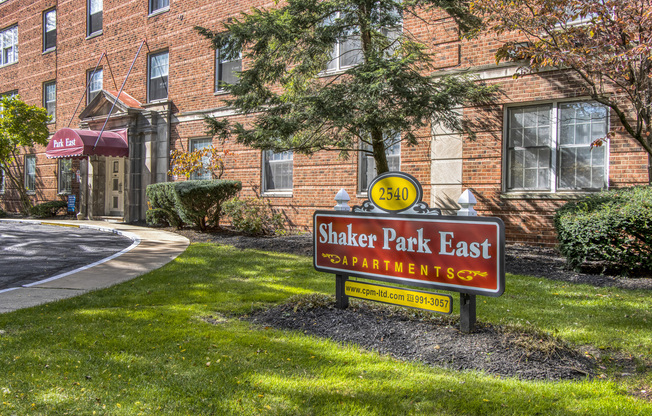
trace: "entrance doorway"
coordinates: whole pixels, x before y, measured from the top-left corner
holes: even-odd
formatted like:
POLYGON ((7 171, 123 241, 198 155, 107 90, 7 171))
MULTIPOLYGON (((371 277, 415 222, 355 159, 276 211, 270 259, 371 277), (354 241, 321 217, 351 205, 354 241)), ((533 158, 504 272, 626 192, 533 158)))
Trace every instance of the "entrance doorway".
POLYGON ((106 215, 123 217, 124 213, 124 167, 123 158, 113 157, 106 157, 106 186, 105 211, 106 215))

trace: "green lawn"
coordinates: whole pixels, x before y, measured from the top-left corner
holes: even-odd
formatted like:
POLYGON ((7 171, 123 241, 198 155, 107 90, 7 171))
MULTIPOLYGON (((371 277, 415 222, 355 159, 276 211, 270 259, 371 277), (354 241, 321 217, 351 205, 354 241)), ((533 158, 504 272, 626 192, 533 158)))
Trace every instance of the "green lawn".
MULTIPOLYGON (((209 244, 192 244, 183 255, 161 269, 122 285, 65 301, 0 315, 0 415, 213 415, 459 415, 476 414, 605 415, 652 415, 652 404, 627 393, 652 388, 652 373, 641 363, 636 374, 625 378, 604 359, 606 378, 577 382, 536 382, 499 378, 472 371, 458 372, 397 361, 389 357, 305 335, 259 327, 238 319, 239 315, 284 301, 293 294, 334 293, 334 277, 313 271, 310 258, 265 252, 247 251, 209 244)), ((508 274, 505 294, 499 298, 478 297, 478 320, 539 330, 576 344, 593 344, 605 353, 631 355, 652 363, 652 298, 649 292, 592 288, 508 274)))

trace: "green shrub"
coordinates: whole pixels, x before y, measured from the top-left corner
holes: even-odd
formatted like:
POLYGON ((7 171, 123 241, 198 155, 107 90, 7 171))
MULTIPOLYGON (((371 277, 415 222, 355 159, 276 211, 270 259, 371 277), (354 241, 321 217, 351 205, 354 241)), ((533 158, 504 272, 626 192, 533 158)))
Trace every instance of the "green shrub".
POLYGON ((151 208, 146 211, 146 223, 151 226, 165 226, 170 225, 168 214, 165 210, 158 208, 151 208))
POLYGON ((67 209, 67 203, 64 201, 58 200, 56 201, 50 201, 33 206, 30 210, 30 214, 35 217, 40 218, 55 217, 62 209, 65 210, 67 209))
POLYGON ((235 196, 241 190, 242 186, 240 181, 224 180, 189 180, 191 181, 174 182, 175 204, 177 211, 184 222, 192 224, 198 227, 201 231, 205 231, 208 224, 215 226, 219 226, 219 219, 221 214, 223 202, 235 196))
POLYGON ((7 217, 7 213, 2 209, 0 207, 0 218, 3 218, 7 217))
POLYGON ((149 225, 169 225, 178 228, 182 228, 183 222, 178 213, 176 205, 175 191, 174 190, 175 182, 168 182, 164 183, 158 183, 147 186, 146 193, 149 209, 146 214, 146 220, 149 225))
POLYGON ((241 199, 236 197, 224 203, 222 207, 222 214, 230 218, 232 225, 236 230, 252 235, 269 234, 273 234, 278 230, 283 228, 284 220, 281 214, 273 212, 270 206, 258 198, 247 198, 241 199))
POLYGON ((566 258, 569 266, 578 269, 587 262, 598 262, 606 268, 611 268, 630 274, 652 270, 652 187, 644 186, 607 191, 573 202, 567 203, 556 212, 555 222, 561 252, 566 258))

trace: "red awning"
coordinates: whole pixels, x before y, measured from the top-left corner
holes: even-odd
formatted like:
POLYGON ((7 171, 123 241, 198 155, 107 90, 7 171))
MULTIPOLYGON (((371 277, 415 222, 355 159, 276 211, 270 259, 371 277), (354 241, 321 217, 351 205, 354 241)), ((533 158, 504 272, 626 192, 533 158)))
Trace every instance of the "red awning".
POLYGON ((51 139, 46 148, 46 156, 49 158, 75 158, 93 155, 120 157, 127 157, 129 153, 127 141, 127 130, 111 131, 103 131, 101 137, 98 141, 99 131, 64 128, 57 131, 51 139))

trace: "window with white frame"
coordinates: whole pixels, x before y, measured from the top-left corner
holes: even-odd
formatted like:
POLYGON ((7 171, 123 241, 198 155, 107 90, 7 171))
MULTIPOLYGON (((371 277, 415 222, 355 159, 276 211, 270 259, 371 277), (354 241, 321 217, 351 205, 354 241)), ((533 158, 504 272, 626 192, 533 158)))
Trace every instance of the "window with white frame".
MULTIPOLYGON (((331 53, 332 60, 328 62, 326 70, 327 72, 343 70, 359 64, 363 60, 361 41, 359 34, 349 33, 348 37, 343 41, 337 41, 331 53)), ((331 24, 334 20, 339 18, 341 12, 338 12, 326 19, 324 24, 327 25, 331 24)))
POLYGON ((235 59, 228 59, 224 58, 221 49, 216 49, 216 67, 215 90, 217 92, 222 91, 225 84, 233 85, 239 83, 238 74, 242 69, 242 58, 241 53, 235 59))
POLYGON ((168 51, 165 51, 149 55, 148 66, 148 102, 163 100, 168 99, 168 76, 169 56, 168 51))
POLYGON ((18 61, 18 26, 16 25, 0 31, 0 67, 12 64, 18 61))
POLYGON ((293 151, 276 152, 270 151, 263 151, 263 170, 262 174, 263 178, 263 192, 271 192, 288 193, 292 191, 293 185, 293 151))
POLYGON ((56 48, 56 40, 57 36, 56 25, 56 9, 51 9, 43 13, 43 51, 45 52, 53 50, 56 48))
POLYGON ((25 178, 24 182, 26 191, 29 193, 35 193, 36 187, 36 155, 25 155, 25 163, 24 167, 25 171, 25 178))
POLYGON ((575 7, 571 5, 562 6, 565 14, 567 18, 563 25, 558 23, 557 27, 566 26, 575 26, 584 25, 590 23, 599 14, 593 13, 583 13, 581 8, 575 7))
MULTIPOLYGON (((190 139, 190 150, 191 152, 203 149, 210 148, 212 145, 212 139, 208 138, 204 138, 200 139, 190 139)), ((208 169, 205 168, 191 173, 190 180, 208 180, 212 179, 212 172, 208 169)), ((203 156, 201 160, 204 167, 208 167, 210 164, 210 160, 209 156, 203 156)))
POLYGON ((103 88, 103 68, 98 68, 93 74, 93 70, 89 71, 87 75, 88 79, 88 103, 90 103, 100 92, 103 88))
POLYGON ((0 194, 4 194, 5 192, 5 177, 4 170, 0 169, 0 194))
MULTIPOLYGON (((354 66, 362 62, 363 58, 361 39, 359 34, 355 34, 351 29, 347 37, 344 41, 337 41, 331 53, 332 60, 327 65, 326 72, 334 72, 346 69, 354 66)), ((395 50, 397 46, 395 42, 398 38, 402 30, 402 20, 397 10, 392 11, 399 23, 392 27, 381 28, 381 33, 389 39, 390 46, 386 53, 390 54, 395 50)), ((337 12, 326 19, 324 23, 326 25, 332 24, 334 20, 340 17, 340 12, 337 12)))
POLYGON ((169 0, 150 0, 149 3, 149 13, 151 14, 164 11, 169 9, 169 0))
POLYGON ((71 194, 72 190, 72 180, 73 176, 72 165, 72 159, 59 159, 58 166, 58 192, 61 194, 71 194))
POLYGON ((51 122, 55 122, 56 112, 56 81, 50 81, 43 84, 43 106, 47 111, 48 115, 51 116, 51 122))
MULTIPOLYGON (((359 193, 367 193, 369 185, 377 175, 375 160, 373 154, 371 153, 372 149, 371 145, 362 142, 361 149, 366 151, 359 152, 358 172, 359 174, 359 193)), ((400 134, 396 133, 387 143, 388 146, 385 152, 387 158, 388 166, 390 171, 400 171, 400 153, 401 149, 400 142, 400 134)))
POLYGON ((91 36, 93 35, 102 33, 103 17, 103 0, 87 0, 87 36, 91 36))
POLYGON ((542 191, 546 192, 584 190, 598 190, 606 187, 608 159, 607 146, 594 147, 590 146, 595 140, 606 137, 609 128, 608 109, 597 102, 555 102, 549 104, 507 108, 507 134, 506 191, 542 191))

